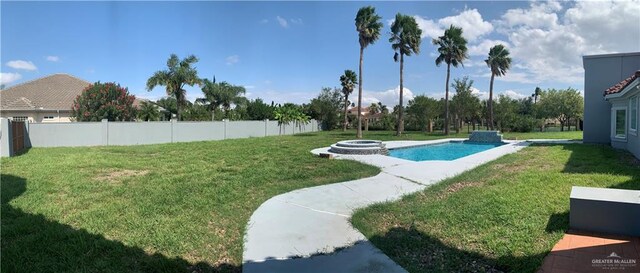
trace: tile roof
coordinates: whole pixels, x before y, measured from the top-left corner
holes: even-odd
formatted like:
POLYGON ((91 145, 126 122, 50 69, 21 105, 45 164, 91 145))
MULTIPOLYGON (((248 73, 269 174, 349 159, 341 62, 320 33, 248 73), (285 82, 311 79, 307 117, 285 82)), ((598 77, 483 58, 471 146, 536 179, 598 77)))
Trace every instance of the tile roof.
POLYGON ((633 74, 629 77, 609 88, 604 91, 604 96, 621 92, 625 87, 635 80, 635 79, 640 78, 640 69, 633 74))
POLYGON ((55 74, 23 83, 0 91, 0 106, 2 110, 24 110, 41 109, 54 110, 70 110, 73 102, 76 97, 81 94, 84 88, 91 84, 91 83, 67 74, 55 74))

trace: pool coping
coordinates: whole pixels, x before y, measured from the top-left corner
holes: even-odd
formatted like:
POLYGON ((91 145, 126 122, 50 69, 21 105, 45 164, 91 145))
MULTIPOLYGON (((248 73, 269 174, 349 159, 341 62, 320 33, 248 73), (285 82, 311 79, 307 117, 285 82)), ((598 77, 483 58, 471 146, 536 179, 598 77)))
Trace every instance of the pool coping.
MULTIPOLYGON (((497 147, 463 157, 453 160, 438 160, 416 161, 402 159, 384 155, 348 155, 329 152, 329 147, 318 148, 311 151, 311 153, 316 155, 325 154, 331 154, 334 158, 352 160, 380 168, 382 172, 406 179, 422 185, 429 185, 434 183, 432 175, 428 175, 423 171, 426 169, 434 170, 441 169, 445 171, 453 169, 458 170, 465 170, 472 166, 477 166, 496 159, 504 155, 515 152, 532 143, 524 140, 502 140, 505 144, 497 147)), ((445 138, 445 139, 418 141, 382 141, 388 149, 406 148, 425 145, 440 144, 455 141, 465 141, 469 138, 445 138)), ((456 171, 456 175, 460 173, 456 171)))

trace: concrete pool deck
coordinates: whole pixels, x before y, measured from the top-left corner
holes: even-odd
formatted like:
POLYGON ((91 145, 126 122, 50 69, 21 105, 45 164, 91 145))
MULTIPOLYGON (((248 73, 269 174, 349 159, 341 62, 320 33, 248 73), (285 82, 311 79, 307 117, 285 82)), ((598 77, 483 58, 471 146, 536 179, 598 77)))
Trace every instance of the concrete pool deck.
MULTIPOLYGON (((336 159, 345 159, 354 160, 379 167, 382 171, 373 177, 297 190, 276 196, 266 201, 253 213, 247 226, 243 254, 243 272, 249 273, 258 272, 407 272, 365 239, 363 234, 351 226, 349 219, 355 210, 377 203, 396 200, 407 194, 417 192, 444 179, 449 178, 510 153, 514 153, 531 144, 525 141, 505 141, 507 144, 452 161, 427 161, 417 162, 380 155, 336 155, 336 159)), ((385 142, 388 148, 395 148, 440 143, 458 139, 443 139, 427 141, 393 141, 385 142)), ((312 150, 313 154, 328 153, 328 147, 312 150)))

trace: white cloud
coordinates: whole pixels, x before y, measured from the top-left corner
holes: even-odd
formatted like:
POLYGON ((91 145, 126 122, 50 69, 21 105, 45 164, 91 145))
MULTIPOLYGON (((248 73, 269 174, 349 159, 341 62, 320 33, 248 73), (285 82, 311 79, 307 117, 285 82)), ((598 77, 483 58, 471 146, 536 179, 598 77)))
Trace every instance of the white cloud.
POLYGON ((511 45, 507 42, 502 40, 496 40, 484 39, 486 40, 482 40, 480 43, 473 45, 468 46, 468 51, 469 55, 474 56, 487 56, 489 52, 490 48, 496 45, 501 44, 509 48, 510 46, 511 45))
POLYGON ((243 87, 246 89, 253 89, 256 87, 252 85, 244 85, 243 87))
POLYGON ((518 75, 504 78, 503 80, 515 79, 519 77, 530 82, 557 82, 573 84, 581 84, 585 75, 582 66, 582 55, 636 51, 640 48, 640 29, 637 25, 640 21, 640 1, 580 1, 568 3, 566 10, 559 2, 532 2, 528 9, 514 9, 506 11, 498 22, 498 32, 506 36, 511 44, 510 48, 514 62, 513 67, 520 69, 525 76, 518 75))
POLYGON ((268 19, 264 19, 258 22, 261 24, 266 24, 270 21, 268 19))
POLYGON ((2 84, 4 85, 12 83, 22 78, 22 76, 18 73, 6 73, 2 72, 1 74, 0 72, 0 84, 2 84))
POLYGON ((502 20, 500 23, 509 27, 522 26, 534 28, 549 27, 553 27, 557 25, 558 19, 556 12, 560 11, 562 7, 559 2, 553 1, 547 2, 531 2, 529 9, 511 9, 502 15, 502 20))
POLYGON ((57 56, 47 56, 46 59, 48 61, 53 62, 57 62, 61 59, 57 56))
POLYGON ((439 25, 446 29, 451 25, 463 28, 463 36, 470 41, 474 41, 480 37, 490 33, 494 30, 493 26, 490 22, 484 21, 481 15, 477 9, 468 9, 463 11, 458 15, 446 17, 437 21, 439 25))
POLYGON ((6 63, 6 65, 12 68, 16 69, 32 71, 37 70, 37 67, 30 61, 18 60, 14 60, 6 63))
MULTIPOLYGON (((422 38, 426 38, 435 39, 444 34, 444 28, 439 25, 439 24, 430 19, 423 18, 419 16, 414 16, 415 19, 419 27, 422 31, 421 39, 422 38)), ((392 24, 394 20, 388 20, 388 24, 390 25, 392 24)))
POLYGON ((482 91, 478 89, 475 87, 471 87, 471 93, 476 96, 482 100, 485 100, 489 98, 489 92, 487 91, 482 91))
POLYGON ((277 16, 276 19, 280 25, 281 26, 284 28, 288 28, 288 23, 286 19, 279 16, 277 16))
POLYGON ((238 55, 233 55, 226 57, 226 59, 225 60, 227 65, 232 65, 238 63, 240 60, 238 55))
MULTIPOLYGON (((444 34, 444 31, 452 25, 463 28, 463 35, 468 41, 472 42, 483 36, 492 32, 494 28, 490 22, 484 21, 477 9, 467 9, 454 16, 450 16, 442 18, 436 21, 432 19, 424 18, 418 15, 413 16, 422 31, 421 38, 426 38, 435 39, 444 34)), ((386 21, 390 25, 394 23, 394 18, 386 21)))
POLYGON ((517 92, 513 90, 506 90, 502 92, 502 94, 514 99, 520 99, 524 98, 529 96, 517 92))
MULTIPOLYGON (((396 88, 383 91, 373 91, 363 90, 363 100, 362 102, 364 106, 368 106, 373 103, 381 102, 386 105, 391 111, 395 105, 398 105, 399 101, 399 93, 400 89, 398 85, 396 88)), ((403 105, 407 105, 409 100, 413 100, 414 96, 413 92, 409 89, 403 86, 403 105)))
POLYGON ((303 22, 301 18, 293 18, 289 20, 291 21, 290 22, 294 24, 303 24, 303 22))

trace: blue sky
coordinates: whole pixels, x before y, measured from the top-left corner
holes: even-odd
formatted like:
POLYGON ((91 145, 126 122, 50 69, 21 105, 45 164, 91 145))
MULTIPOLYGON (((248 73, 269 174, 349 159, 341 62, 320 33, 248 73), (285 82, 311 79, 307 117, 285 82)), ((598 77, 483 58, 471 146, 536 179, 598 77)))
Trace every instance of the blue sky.
MULTIPOLYGON (((496 93, 519 97, 530 95, 536 86, 547 88, 583 88, 582 55, 634 51, 640 51, 640 1, 608 2, 507 2, 503 1, 439 2, 70 2, 13 2, 1 1, 1 82, 9 86, 54 73, 67 73, 89 81, 114 81, 129 88, 130 92, 143 98, 156 99, 165 95, 162 86, 147 93, 144 83, 154 71, 165 69, 168 56, 173 52, 182 57, 192 53, 201 59, 196 65, 200 76, 245 86, 250 98, 260 97, 267 101, 304 103, 316 95, 322 87, 339 86, 338 78, 345 69, 358 70, 358 45, 354 22, 355 13, 361 6, 372 5, 383 18, 384 26, 382 38, 365 50, 364 85, 366 103, 380 101, 391 106, 396 103, 399 81, 399 65, 393 62, 393 52, 388 41, 390 21, 398 12, 414 16, 423 30, 421 53, 406 59, 405 84, 409 98, 420 93, 435 97, 443 97, 446 68, 434 66, 435 49, 430 40, 441 34, 449 24, 462 26, 469 41, 470 57, 463 67, 452 69, 452 79, 467 76, 474 80, 477 94, 484 98, 489 87, 488 69, 482 62, 491 46, 501 42, 511 49, 514 66, 505 77, 497 79, 494 89, 496 93)), ((187 88, 190 100, 202 96, 199 87, 187 88)))

